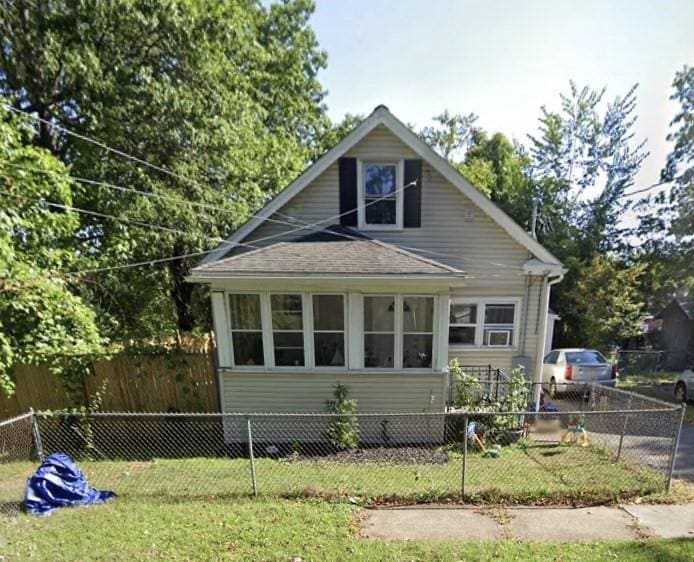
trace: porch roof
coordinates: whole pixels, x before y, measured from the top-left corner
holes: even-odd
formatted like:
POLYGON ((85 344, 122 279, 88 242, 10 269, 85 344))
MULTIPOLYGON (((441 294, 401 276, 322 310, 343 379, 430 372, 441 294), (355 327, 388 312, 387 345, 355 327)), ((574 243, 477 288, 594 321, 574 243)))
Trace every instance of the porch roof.
POLYGON ((412 276, 424 278, 463 278, 466 272, 415 254, 397 246, 379 241, 342 226, 331 226, 319 231, 308 234, 291 241, 280 242, 231 257, 199 266, 192 271, 190 281, 203 281, 207 278, 232 278, 262 276, 318 277, 325 276, 393 277, 412 276))

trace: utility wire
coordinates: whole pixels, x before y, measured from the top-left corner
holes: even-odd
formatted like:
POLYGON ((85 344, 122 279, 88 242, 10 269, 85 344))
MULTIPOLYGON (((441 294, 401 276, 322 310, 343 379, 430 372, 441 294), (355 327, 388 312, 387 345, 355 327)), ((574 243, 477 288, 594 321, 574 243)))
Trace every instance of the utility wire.
MULTIPOLYGON (((120 150, 110 147, 104 143, 56 124, 52 122, 6 104, 0 104, 7 110, 24 115, 55 128, 67 134, 91 143, 117 155, 198 186, 203 187, 197 182, 120 150)), ((63 175, 78 182, 105 187, 148 197, 163 199, 218 211, 218 207, 206 204, 125 187, 110 183, 97 181, 70 175, 63 175)), ((259 213, 251 214, 247 222, 255 219, 293 226, 299 221, 303 226, 252 242, 285 236, 291 233, 307 229, 314 230, 322 230, 321 226, 356 211, 350 210, 324 219, 311 224, 288 216, 292 222, 274 219, 270 217, 259 217, 259 213)), ((187 235, 187 232, 142 222, 72 207, 63 206, 64 209, 91 215, 130 223, 137 226, 147 227, 187 235)), ((100 268, 85 271, 102 271, 130 266, 135 267, 145 264, 184 258, 191 256, 187 254, 180 257, 172 257, 131 264, 124 264, 110 268, 100 268)), ((399 246, 403 249, 458 259, 471 262, 476 260, 410 246, 399 246)), ((415 180, 389 194, 368 202, 365 206, 377 203, 394 195, 416 184, 415 180)), ((208 238, 212 241, 231 246, 244 246, 258 249, 249 243, 232 242, 219 238, 208 238)), ((497 267, 518 270, 518 266, 477 259, 478 263, 488 263, 497 267)), ((27 171, 58 174, 56 172, 22 167, 4 160, 7 165, 27 171)), ((334 234, 349 239, 360 240, 360 238, 343 233, 334 234)), ((201 255, 213 252, 217 248, 198 253, 192 255, 201 255)), ((43 200, 43 203, 57 207, 58 205, 43 200)), ((277 212, 281 216, 287 216, 277 212)))

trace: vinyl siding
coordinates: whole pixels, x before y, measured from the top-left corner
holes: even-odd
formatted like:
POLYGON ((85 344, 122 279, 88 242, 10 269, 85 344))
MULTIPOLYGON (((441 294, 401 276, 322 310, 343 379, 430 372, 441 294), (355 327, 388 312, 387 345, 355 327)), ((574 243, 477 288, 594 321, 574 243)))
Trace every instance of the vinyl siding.
MULTIPOLYGON (((341 383, 348 386, 351 399, 356 399, 358 413, 396 413, 443 412, 445 404, 445 376, 440 374, 364 373, 291 372, 273 373, 264 372, 248 373, 226 371, 221 374, 223 399, 226 412, 324 413, 327 401, 332 399, 335 385, 341 383)), ((255 419, 254 441, 264 442, 320 441, 324 435, 327 418, 268 418, 255 419)), ((414 423, 409 417, 404 420, 389 418, 389 435, 394 440, 402 442, 428 442, 441 440, 443 433, 443 418, 414 423)), ((374 419, 361 423, 361 441, 373 443, 382 439, 381 420, 374 419)), ((226 441, 245 441, 245 429, 242 424, 229 421, 225 429, 226 441)))
MULTIPOLYGON (((368 231, 369 236, 397 245, 420 249, 421 255, 466 271, 469 275, 466 288, 453 292, 452 296, 486 297, 493 296, 525 298, 525 278, 520 268, 530 256, 527 251, 458 190, 423 161, 422 216, 422 227, 397 231, 368 231)), ((285 205, 273 218, 284 220, 289 216, 311 224, 339 215, 338 167, 336 163, 325 171, 318 179, 285 205)), ((457 357, 462 364, 489 364, 509 371, 516 356, 521 355, 534 359, 538 342, 538 306, 540 295, 540 283, 536 280, 529 293, 526 343, 524 350, 450 349, 449 358, 457 357)), ((347 153, 348 157, 391 160, 419 157, 384 127, 378 127, 347 153)), ((276 235, 293 227, 270 222, 266 222, 252 233, 247 242, 276 235)), ((337 219, 322 224, 336 224, 337 219)), ((296 237, 299 233, 293 233, 288 238, 296 237)), ((521 315, 525 305, 521 302, 521 315)))
MULTIPOLYGON (((531 376, 540 338, 539 327, 541 280, 535 279, 524 303, 526 278, 522 272, 522 265, 530 256, 528 251, 512 238, 469 199, 423 161, 422 212, 422 227, 393 231, 368 231, 369 236, 404 247, 421 255, 466 271, 469 276, 464 288, 455 290, 451 296, 520 298, 519 344, 524 323, 526 334, 524 349, 449 349, 449 358, 457 357, 462 365, 491 365, 507 371, 518 362, 518 356, 525 356, 531 376)), ((441 376, 379 375, 351 373, 345 375, 302 373, 288 374, 260 373, 251 375, 225 372, 224 377, 224 411, 322 411, 338 379, 347 384, 361 411, 442 411, 444 404, 441 376)), ((339 223, 339 205, 338 163, 335 163, 271 217, 285 222, 290 216, 309 224, 322 222, 321 227, 339 223)), ((382 160, 399 160, 419 157, 383 126, 375 129, 344 156, 382 160)), ((281 238, 282 233, 296 227, 266 221, 244 241, 250 243, 269 236, 274 238, 256 245, 271 244, 283 239, 291 239, 314 230, 306 229, 281 238)))

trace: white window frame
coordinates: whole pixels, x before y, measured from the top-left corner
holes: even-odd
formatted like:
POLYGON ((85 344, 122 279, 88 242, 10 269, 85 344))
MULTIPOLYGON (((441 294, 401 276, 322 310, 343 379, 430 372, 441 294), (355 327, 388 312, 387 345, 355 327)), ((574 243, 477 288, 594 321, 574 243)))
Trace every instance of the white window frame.
MULTIPOLYGON (((309 346, 307 331, 307 293, 302 291, 270 291, 266 293, 268 306, 269 320, 267 327, 269 333, 271 345, 272 367, 274 368, 287 370, 306 369, 310 365, 308 356, 309 346), (272 312, 271 297, 275 295, 297 295, 301 297, 302 313, 302 330, 274 330, 272 323, 272 312), (304 360, 304 364, 296 366, 288 365, 276 365, 275 358, 274 331, 293 333, 302 333, 304 360)), ((262 331, 266 331, 265 324, 262 331)))
POLYGON ((332 371, 343 371, 347 369, 349 364, 348 341, 348 296, 346 293, 334 292, 307 292, 307 299, 309 302, 309 322, 308 329, 309 333, 311 357, 311 367, 316 369, 332 371), (318 330, 319 333, 342 333, 344 345, 344 365, 340 366, 316 366, 315 361, 315 335, 316 331, 314 327, 313 300, 313 296, 338 296, 342 297, 343 307, 343 330, 318 330))
POLYGON ((357 184, 358 206, 358 228, 361 230, 370 230, 374 231, 385 230, 402 230, 404 222, 404 204, 403 189, 404 167, 404 160, 391 160, 387 159, 365 160, 357 160, 357 184), (396 200, 396 220, 395 224, 370 224, 366 222, 365 177, 365 165, 395 166, 396 172, 396 188, 395 192, 396 200))
MULTIPOLYGON (((447 340, 450 349, 456 349, 505 350, 516 350, 518 345, 518 340, 521 309, 521 298, 497 297, 486 297, 482 298, 464 297, 452 297, 450 300, 450 308, 455 304, 460 304, 477 305, 477 314, 475 328, 475 340, 474 344, 460 344, 450 343, 449 336, 447 333, 447 340), (484 345, 485 310, 487 305, 498 305, 506 305, 510 304, 514 305, 514 314, 513 331, 509 345, 484 345)), ((490 328, 493 331, 505 332, 507 330, 490 328)))
MULTIPOLYGON (((403 371, 407 372, 418 371, 435 371, 438 358, 437 334, 438 320, 437 294, 403 294, 381 293, 367 293, 362 297, 393 297, 395 309, 394 314, 394 356, 393 367, 366 367, 364 363, 364 341, 366 333, 380 333, 387 334, 391 332, 367 332, 362 320, 361 335, 362 346, 361 365, 364 369, 382 372, 403 371), (434 302, 432 324, 432 356, 431 367, 403 367, 404 323, 403 304, 405 298, 421 297, 432 298, 434 302)), ((364 317, 364 305, 362 300, 362 317, 364 317)), ((419 332, 406 332, 413 335, 419 332)), ((429 334, 429 332, 422 332, 421 334, 429 334)))
POLYGON ((226 308, 227 326, 227 338, 229 346, 229 360, 232 367, 236 367, 233 338, 233 332, 257 332, 257 330, 234 330, 232 326, 232 315, 230 309, 230 296, 234 294, 239 295, 258 295, 260 302, 260 313, 261 327, 260 331, 262 336, 264 365, 241 365, 237 366, 244 369, 260 371, 266 370, 269 365, 268 360, 267 338, 265 332, 265 312, 264 293, 257 291, 239 290, 237 291, 226 291, 224 294, 224 304, 226 308))
POLYGON ((459 348, 473 348, 477 346, 477 338, 479 331, 479 324, 480 310, 484 307, 477 301, 455 298, 454 298, 450 301, 448 313, 450 320, 450 311, 454 304, 476 306, 475 321, 474 323, 458 323, 452 324, 449 319, 448 332, 446 339, 447 342, 450 347, 459 348), (471 327, 475 328, 475 335, 474 342, 469 344, 463 343, 450 343, 450 329, 453 327, 471 327))
POLYGON ((226 308, 226 330, 229 349, 229 366, 233 369, 255 371, 265 371, 270 370, 291 372, 312 370, 329 371, 345 371, 349 369, 349 343, 348 294, 339 292, 305 291, 300 290, 270 291, 235 290, 224 292, 224 300, 226 308), (315 366, 314 334, 313 325, 313 295, 327 295, 342 296, 343 302, 345 361, 345 366, 315 366), (231 325, 231 315, 229 309, 229 298, 230 294, 246 294, 259 295, 260 299, 261 321, 264 361, 264 365, 236 365, 234 358, 234 350, 231 325), (271 295, 283 295, 301 295, 302 301, 302 315, 304 350, 304 365, 300 366, 275 365, 274 333, 272 322, 271 295))
POLYGON ((405 335, 431 335, 432 341, 432 354, 430 367, 407 367, 401 366, 401 368, 407 371, 411 370, 434 369, 436 364, 437 354, 436 336, 437 322, 437 305, 438 299, 436 295, 418 294, 402 294, 400 299, 401 329, 402 331, 400 335, 401 344, 400 353, 400 362, 403 363, 404 339, 405 335), (431 332, 411 332, 405 331, 404 324, 404 311, 403 309, 405 298, 428 298, 432 300, 432 327, 431 332))

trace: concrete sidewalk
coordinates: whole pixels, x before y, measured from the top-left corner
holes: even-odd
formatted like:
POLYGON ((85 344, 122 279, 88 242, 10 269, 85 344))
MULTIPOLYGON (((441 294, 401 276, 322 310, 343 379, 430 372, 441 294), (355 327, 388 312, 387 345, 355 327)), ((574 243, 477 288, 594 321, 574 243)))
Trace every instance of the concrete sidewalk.
POLYGON ((631 540, 648 537, 671 538, 681 537, 694 539, 694 504, 680 505, 631 505, 618 507, 564 508, 521 508, 424 506, 404 508, 369 510, 363 524, 361 535, 367 538, 391 540, 441 540, 448 539, 471 540, 494 540, 507 538, 512 539, 542 541, 591 541, 607 539, 618 540, 631 540))

